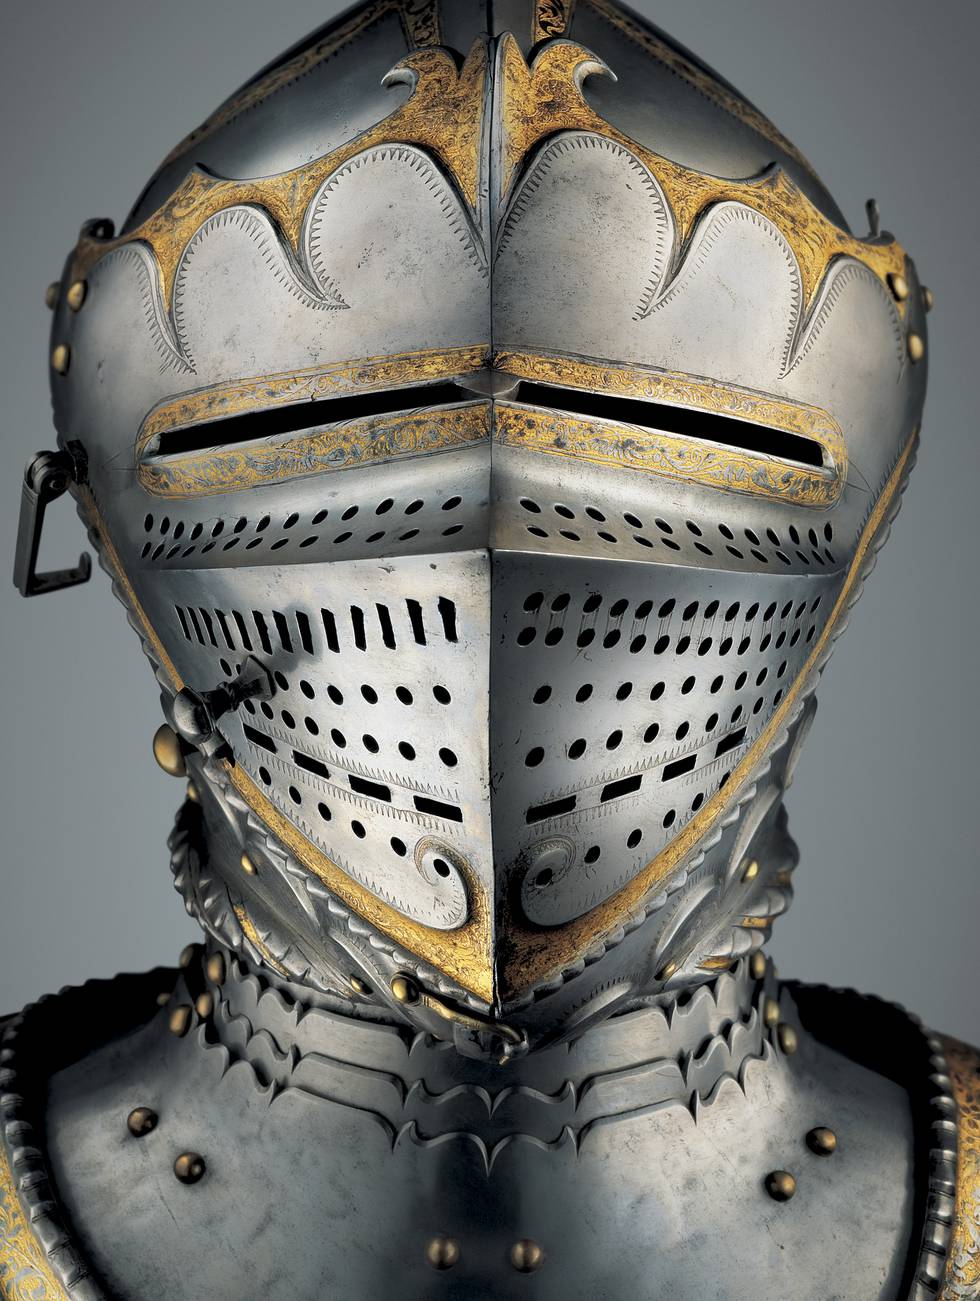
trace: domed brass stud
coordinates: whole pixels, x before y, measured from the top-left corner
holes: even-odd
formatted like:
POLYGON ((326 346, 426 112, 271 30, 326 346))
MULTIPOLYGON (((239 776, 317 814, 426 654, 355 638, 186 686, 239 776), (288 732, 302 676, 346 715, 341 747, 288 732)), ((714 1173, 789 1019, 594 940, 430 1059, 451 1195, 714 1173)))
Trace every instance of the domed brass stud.
POLYGON ((789 1201, 794 1195, 797 1189, 797 1183, 795 1178, 790 1172, 783 1170, 776 1170, 767 1175, 764 1182, 766 1191, 772 1199, 781 1202, 789 1201))
POLYGON ((178 962, 180 969, 186 970, 191 966, 198 954, 198 946, 192 943, 184 947, 179 956, 178 962))
POLYGON ((426 1248, 426 1258, 429 1264, 437 1271, 445 1271, 453 1268, 459 1260, 460 1256, 459 1245, 454 1239, 440 1235, 431 1239, 426 1248))
POLYGON ((174 1174, 181 1183, 188 1185, 196 1184, 202 1179, 206 1171, 206 1164, 204 1158, 199 1154, 192 1152, 186 1152, 179 1155, 174 1162, 174 1174))
POLYGON ((670 980, 677 972, 679 968, 678 963, 672 960, 666 963, 656 974, 655 979, 659 982, 664 983, 670 980))
POLYGON ((78 280, 71 284, 66 295, 66 300, 71 310, 75 312, 79 311, 85 301, 87 294, 87 282, 84 280, 78 280))
POLYGON ((142 1137, 150 1133, 158 1126, 158 1114, 148 1107, 137 1107, 129 1113, 127 1120, 127 1128, 133 1137, 142 1137))
POLYGON ((779 1046, 785 1055, 792 1055, 797 1051, 798 1045, 798 1036, 795 1028, 791 1025, 784 1023, 780 1023, 777 1034, 779 1046))
POLYGON ((192 1016, 192 1010, 190 1006, 182 1004, 173 1009, 168 1020, 168 1026, 171 1033, 180 1038, 184 1037, 189 1032, 192 1016))
POLYGON ((226 978, 226 963, 222 953, 213 953, 208 957, 205 969, 207 978, 213 984, 219 987, 223 985, 226 978))
POLYGON ((510 1260, 514 1269, 521 1273, 529 1274, 537 1271, 544 1264, 545 1254, 542 1248, 535 1242, 529 1239, 521 1239, 512 1246, 510 1254, 510 1260))
POLYGON ((53 310, 57 304, 60 292, 60 282, 52 282, 45 288, 44 300, 46 305, 49 310, 53 310))
POLYGON ((253 860, 247 853, 243 852, 240 859, 240 864, 241 868, 246 875, 253 876, 258 875, 258 870, 253 860))
POLYGON ((812 1129, 806 1134, 806 1143, 811 1152, 819 1156, 830 1156, 837 1150, 837 1137, 833 1130, 826 1127, 820 1126, 812 1129))
POLYGON ((393 977, 390 984, 391 992, 396 1001, 405 1005, 409 1005, 417 1003, 419 999, 419 990, 415 981, 403 974, 398 974, 393 977))
POLYGON ((212 1015, 214 1008, 214 1000, 211 992, 205 991, 199 995, 195 1001, 195 1009, 199 1018, 203 1019, 207 1019, 212 1015))
POLYGON ((767 965, 765 956, 761 950, 757 950, 751 954, 749 962, 749 969, 752 979, 758 981, 763 979, 766 973, 767 965))
POLYGON ((925 356, 925 345, 923 339, 916 333, 913 332, 908 335, 907 344, 907 349, 908 355, 913 364, 917 363, 925 356))
POLYGON ((171 995, 169 992, 163 991, 156 996, 156 1003, 158 1007, 163 1007, 170 1001, 171 995))
POLYGON ((935 296, 932 290, 926 286, 922 286, 921 290, 923 305, 926 312, 931 312, 935 303, 935 296))
POLYGON ((193 782, 189 782, 186 789, 186 795, 188 800, 194 803, 200 803, 200 797, 197 788, 193 782))
POLYGON ((742 880, 745 884, 755 879, 758 875, 760 868, 759 862, 753 859, 746 863, 743 869, 742 876, 742 880))
POLYGON ((887 278, 890 289, 895 299, 900 302, 905 301, 909 295, 909 287, 907 279, 900 273, 889 273, 887 278))
POLYGON ((53 350, 51 356, 51 367, 58 374, 64 376, 68 372, 70 364, 71 356, 70 348, 65 344, 59 344, 53 350))
POLYGON ((172 776, 179 777, 186 776, 187 769, 179 738, 174 730, 167 724, 162 724, 155 732, 152 745, 154 758, 162 770, 172 776))
POLYGON ((764 1023, 767 1027, 771 1028, 777 1025, 780 1020, 780 1011, 778 1003, 773 997, 766 997, 763 1004, 763 1017, 764 1023))
POLYGON ((349 982, 353 990, 357 993, 363 996, 369 996, 373 993, 371 987, 360 977, 352 974, 349 978, 349 982))

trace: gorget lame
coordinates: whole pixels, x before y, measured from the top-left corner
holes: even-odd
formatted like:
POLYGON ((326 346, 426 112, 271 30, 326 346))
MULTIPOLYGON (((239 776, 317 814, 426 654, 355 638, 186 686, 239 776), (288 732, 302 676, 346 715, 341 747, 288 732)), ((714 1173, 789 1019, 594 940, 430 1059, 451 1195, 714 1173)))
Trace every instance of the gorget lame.
POLYGON ((504 1066, 462 1058, 453 1048, 407 1026, 365 1021, 327 1008, 220 949, 186 951, 182 969, 96 982, 46 999, 5 1023, 0 1079, 4 1142, 0 1173, 0 1294, 5 1298, 174 1301, 191 1296, 305 1298, 624 1298, 968 1298, 980 1289, 980 1057, 964 1044, 931 1036, 899 1008, 849 992, 779 983, 771 966, 754 979, 749 959, 689 995, 614 1018, 571 1041, 504 1066))

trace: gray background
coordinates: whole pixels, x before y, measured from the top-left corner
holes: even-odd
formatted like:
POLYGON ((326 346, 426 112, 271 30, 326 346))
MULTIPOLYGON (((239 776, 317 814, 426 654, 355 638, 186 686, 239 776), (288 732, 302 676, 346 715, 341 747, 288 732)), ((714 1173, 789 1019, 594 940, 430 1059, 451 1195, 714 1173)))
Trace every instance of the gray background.
MULTIPOLYGON (((866 229, 862 204, 871 193, 938 298, 930 323, 931 383, 920 462, 890 543, 825 676, 822 704, 788 804, 803 854, 794 909, 777 926, 772 948, 783 972, 882 993, 913 1008, 935 1027, 980 1041, 980 873, 977 862, 976 504, 978 489, 978 273, 976 129, 980 7, 972 0, 811 0, 640 0, 636 5, 746 92, 811 159, 857 230, 866 229)), ((194 931, 170 885, 165 839, 181 790, 152 763, 149 741, 159 719, 152 677, 102 574, 84 588, 22 603, 4 576, 13 556, 21 471, 28 454, 54 443, 47 392, 48 315, 41 300, 86 217, 122 217, 158 159, 246 76, 342 7, 325 0, 173 0, 151 7, 124 0, 39 0, 5 7, 0 96, 3 258, 0 381, 5 426, 0 439, 0 646, 3 734, 0 791, 0 1013, 66 983, 172 960, 194 931)), ((49 519, 46 558, 60 565, 75 560, 84 538, 71 509, 59 502, 49 519)))

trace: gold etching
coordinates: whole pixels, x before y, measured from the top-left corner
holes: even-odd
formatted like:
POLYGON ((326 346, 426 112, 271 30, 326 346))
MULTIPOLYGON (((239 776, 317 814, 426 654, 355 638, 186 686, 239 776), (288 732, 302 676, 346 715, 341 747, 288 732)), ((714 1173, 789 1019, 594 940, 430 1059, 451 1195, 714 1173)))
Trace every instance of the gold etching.
MULTIPOLYGON (((466 923, 453 932, 451 944, 447 946, 446 934, 413 921, 353 879, 301 834, 278 810, 242 770, 239 765, 224 764, 230 781, 255 814, 309 871, 313 872, 353 911, 425 961, 445 972, 473 994, 490 1004, 495 992, 491 905, 480 880, 470 871, 465 872, 470 911, 466 923)), ((77 496, 91 528, 97 532, 107 566, 125 595, 127 605, 175 692, 183 689, 184 681, 164 648, 122 566, 90 488, 80 488, 77 496)))
POLYGON ((456 378, 485 368, 490 351, 487 343, 468 346, 348 360, 327 366, 237 380, 182 394, 158 405, 146 417, 137 433, 136 448, 138 455, 160 434, 258 410, 270 410, 286 405, 404 385, 456 378))
POLYGON ((957 1040, 946 1038, 943 1042, 958 1111, 958 1166, 954 1224, 943 1284, 938 1295, 941 1301, 963 1301, 980 1296, 980 1052, 957 1040))
POLYGON ((805 311, 810 308, 832 260, 846 255, 867 266, 887 286, 889 274, 905 274, 906 253, 896 241, 858 240, 827 218, 780 167, 774 165, 755 177, 743 180, 716 177, 687 168, 634 142, 595 113, 584 98, 580 81, 591 72, 605 71, 605 65, 584 47, 562 40, 543 46, 529 67, 513 36, 503 37, 501 54, 504 194, 508 192, 518 169, 537 144, 563 130, 591 131, 619 143, 646 166, 662 188, 677 225, 676 248, 686 247, 696 222, 710 206, 727 200, 742 203, 772 222, 791 246, 800 270, 805 311))
POLYGON ((264 962, 283 977, 288 978, 288 974, 281 964, 275 959, 265 942, 261 938, 255 925, 244 905, 238 904, 234 906, 235 916, 244 935, 260 954, 264 962))
POLYGON ((208 451, 141 465, 138 471, 139 484, 155 495, 174 498, 234 492, 326 472, 335 472, 409 456, 416 457, 457 449, 489 440, 490 432, 490 408, 487 402, 464 406, 380 416, 352 421, 317 432, 240 446, 216 447, 208 451))
POLYGON ((839 497, 846 477, 847 455, 842 429, 830 414, 818 408, 683 374, 546 356, 503 351, 494 355, 497 369, 537 382, 578 388, 691 408, 776 428, 821 444, 824 466, 807 466, 747 451, 638 427, 625 431, 619 425, 498 402, 495 409, 494 439, 502 444, 655 474, 765 497, 791 500, 803 506, 831 506, 839 497))
POLYGON ((532 34, 532 43, 565 35, 570 25, 574 0, 535 0, 534 8, 535 12, 532 34))
POLYGON ((56 1277, 39 1242, 31 1231, 20 1204, 12 1172, 9 1165, 5 1148, 0 1143, 0 1297, 8 1301, 68 1301, 68 1294, 56 1277))
POLYGON ((480 881, 468 868, 461 867, 466 882, 469 905, 468 920, 447 939, 447 934, 410 919, 355 881, 325 854, 314 847, 302 834, 271 802, 239 766, 225 764, 229 777, 235 788, 256 815, 305 867, 315 875, 339 898, 359 915, 384 933, 488 1003, 494 999, 494 958, 492 946, 492 919, 489 899, 480 881))
POLYGON ((401 74, 414 79, 412 94, 406 102, 375 127, 311 163, 275 175, 244 180, 215 177, 197 168, 192 169, 163 205, 132 230, 113 240, 100 240, 83 233, 74 252, 71 279, 85 279, 94 264, 112 250, 137 241, 149 247, 157 261, 163 302, 170 311, 177 268, 189 243, 202 224, 220 211, 245 203, 264 209, 276 224, 296 257, 300 257, 300 242, 305 214, 322 183, 348 159, 375 145, 396 142, 429 150, 452 176, 472 209, 477 207, 480 145, 487 63, 485 43, 477 40, 461 69, 449 51, 434 47, 415 51, 396 65, 401 74))
POLYGON ((442 44, 438 0, 400 0, 399 7, 402 23, 409 45, 415 48, 442 44))
POLYGON ((617 893, 587 913, 562 927, 544 931, 530 927, 519 908, 504 898, 498 929, 498 966, 499 998, 510 998, 581 956, 618 927, 652 890, 664 882, 704 836, 730 808, 799 701, 859 583, 866 557, 901 485, 918 436, 916 430, 904 448, 864 528, 851 565, 831 613, 803 667, 781 703, 732 772, 724 787, 715 793, 658 856, 651 861, 617 893))

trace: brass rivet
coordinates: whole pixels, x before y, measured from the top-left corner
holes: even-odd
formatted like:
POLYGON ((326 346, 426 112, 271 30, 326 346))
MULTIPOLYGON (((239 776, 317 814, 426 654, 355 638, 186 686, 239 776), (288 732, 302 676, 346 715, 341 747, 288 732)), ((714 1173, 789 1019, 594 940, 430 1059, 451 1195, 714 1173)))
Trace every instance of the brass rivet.
POLYGON ((198 1016, 202 1019, 207 1019, 212 1015, 214 1008, 214 1002, 212 994, 206 990, 198 996, 195 1002, 195 1009, 198 1016))
POLYGON ((186 776, 187 769, 180 741, 175 731, 167 724, 162 724, 154 734, 152 746, 154 758, 162 770, 172 776, 179 777, 186 776))
POLYGON ((921 290, 923 305, 926 312, 931 312, 935 303, 935 296, 932 290, 926 286, 922 286, 921 290))
POLYGON ((191 1025, 192 1011, 190 1006, 182 1004, 173 1009, 169 1018, 168 1025, 171 1033, 178 1037, 185 1037, 191 1025))
POLYGON ((820 1156, 829 1156, 837 1150, 837 1136, 830 1128, 819 1126, 809 1131, 806 1136, 806 1143, 811 1152, 820 1156))
POLYGON ((156 998, 156 1003, 158 1007, 163 1007, 170 1001, 171 995, 169 992, 160 992, 156 998))
POLYGON ((798 1045, 798 1036, 794 1026, 785 1023, 779 1024, 778 1035, 778 1041, 780 1049, 787 1055, 792 1055, 797 1051, 798 1045))
POLYGON ((913 364, 919 362, 923 357, 925 353, 925 345, 923 339, 916 333, 913 332, 908 335, 907 344, 907 348, 908 354, 913 364))
POLYGON ((45 304, 51 311, 55 308, 57 304, 60 291, 60 282, 51 282, 46 288, 44 298, 45 304))
POLYGON ((458 1244, 454 1239, 443 1236, 436 1236, 428 1244, 426 1248, 426 1259, 433 1268, 439 1271, 449 1270, 455 1266, 460 1257, 460 1250, 458 1244))
POLYGON ((670 980, 678 971, 678 963, 672 960, 666 963, 656 974, 655 979, 659 982, 665 982, 670 980))
POLYGON ((777 1201, 785 1202, 793 1197, 797 1188, 796 1180, 790 1172, 783 1170, 777 1170, 768 1174, 765 1179, 765 1188, 770 1197, 777 1201))
POLYGON ((364 996, 370 996, 372 992, 371 987, 360 977, 356 975, 351 975, 348 981, 355 992, 364 996))
POLYGON ((193 1152, 185 1152, 178 1156, 174 1163, 174 1173, 179 1181, 188 1185, 197 1183, 203 1176, 206 1170, 206 1164, 202 1156, 193 1152))
POLYGON ((53 350, 51 356, 51 365, 54 371, 60 375, 65 375, 69 370, 71 355, 68 345, 64 344, 59 344, 53 350))
POLYGON ((757 950, 750 956, 749 966, 750 974, 753 979, 757 981, 763 979, 766 973, 767 965, 765 956, 761 950, 757 950))
POLYGON ((252 876, 257 875, 257 867, 253 861, 247 853, 242 853, 240 861, 240 865, 243 871, 248 875, 252 876))
POLYGON ((226 976, 226 966, 223 954, 219 953, 213 953, 208 957, 205 970, 207 977, 214 985, 221 987, 224 983, 226 976))
POLYGON ((408 1005, 416 1003, 419 998, 418 985, 409 977, 401 974, 393 977, 390 986, 393 997, 400 1003, 408 1005))
POLYGON ((522 1239, 514 1244, 510 1253, 511 1265, 520 1273, 531 1273, 537 1271, 544 1263, 545 1253, 537 1243, 529 1239, 522 1239))
POLYGON ((778 1001, 771 997, 766 997, 763 1004, 763 1017, 765 1025, 770 1028, 777 1025, 780 1020, 780 1011, 778 1001))
POLYGON ((192 943, 184 947, 179 956, 179 967, 183 970, 187 970, 194 961, 198 953, 198 946, 192 943))
POLYGON ((907 299, 909 295, 909 285, 904 275, 897 273, 889 273, 888 278, 888 283, 892 293, 896 300, 901 302, 907 299))
POLYGON ((190 782, 187 786, 186 793, 188 800, 195 803, 199 803, 199 793, 194 783, 190 782))
POLYGON ((131 1111, 127 1119, 127 1126, 131 1135, 135 1137, 142 1137, 150 1133, 158 1126, 158 1116, 152 1109, 145 1107, 139 1107, 131 1111))
POLYGON ((87 293, 87 283, 83 280, 78 280, 71 284, 66 295, 66 300, 70 308, 75 312, 79 311, 85 300, 87 293))
POLYGON ((759 864, 757 860, 753 859, 745 865, 742 876, 742 881, 747 882, 752 881, 759 874, 759 864))

